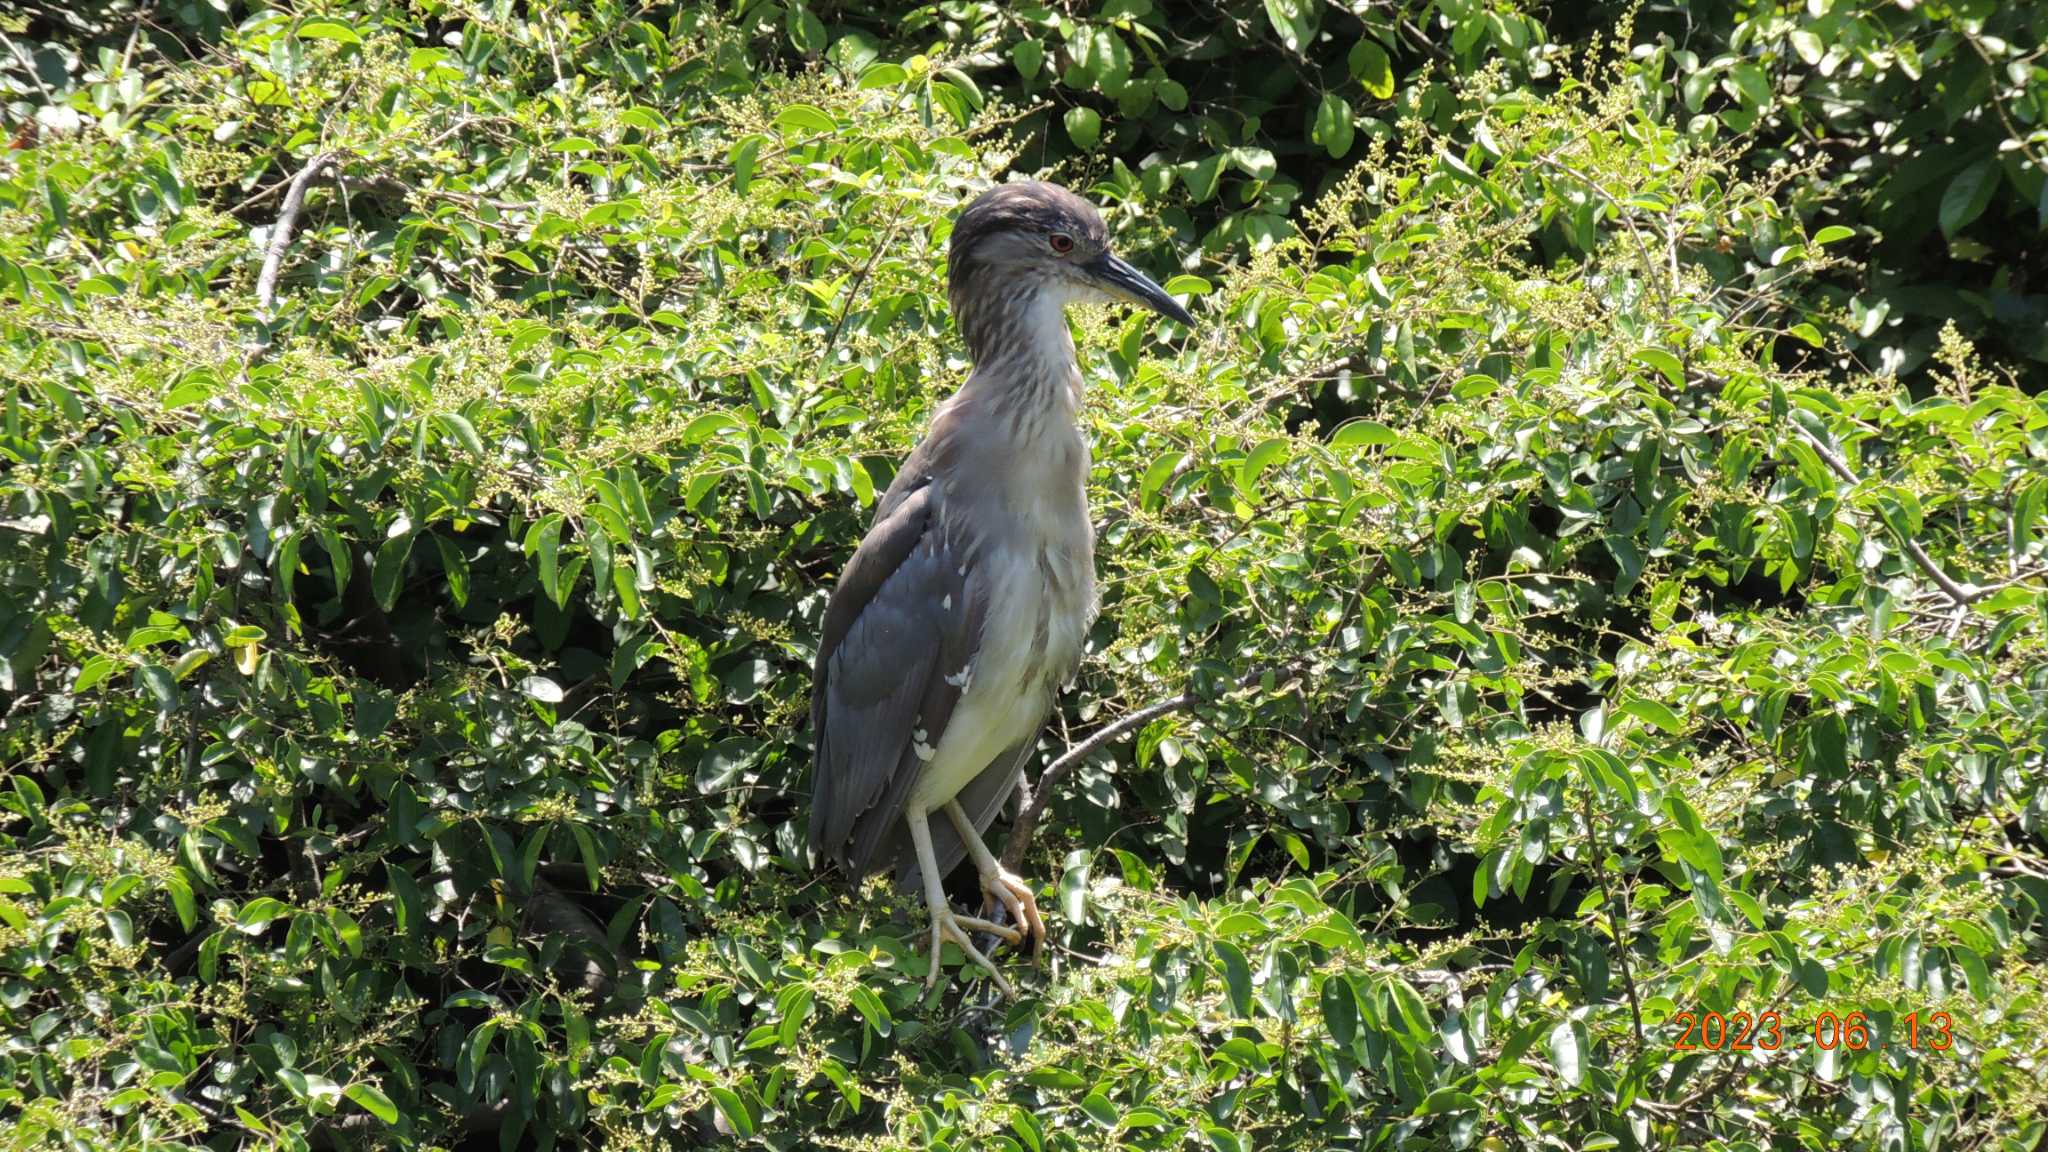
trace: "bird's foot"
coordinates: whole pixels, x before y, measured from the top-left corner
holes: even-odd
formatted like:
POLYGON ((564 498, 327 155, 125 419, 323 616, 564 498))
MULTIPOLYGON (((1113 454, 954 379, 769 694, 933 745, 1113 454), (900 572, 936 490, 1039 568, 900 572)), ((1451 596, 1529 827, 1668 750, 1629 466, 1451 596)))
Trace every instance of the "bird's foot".
POLYGON ((941 972, 943 944, 949 940, 958 945, 966 957, 987 972, 998 989, 1007 998, 1015 998, 1015 991, 993 962, 972 942, 968 932, 978 931, 991 933, 1013 944, 1020 942, 1023 934, 1017 929, 982 918, 958 915, 948 906, 941 904, 932 909, 929 971, 925 986, 928 991, 936 983, 941 972))
MULTIPOLYGON (((1026 881, 1014 874, 999 867, 981 873, 981 887, 991 905, 999 904, 1008 914, 1010 921, 1024 930, 1030 936, 1032 956, 1035 962, 1041 953, 1046 936, 1046 928, 1032 888, 1026 881)), ((1004 938, 1014 945, 1023 938, 1013 931, 1004 938)))

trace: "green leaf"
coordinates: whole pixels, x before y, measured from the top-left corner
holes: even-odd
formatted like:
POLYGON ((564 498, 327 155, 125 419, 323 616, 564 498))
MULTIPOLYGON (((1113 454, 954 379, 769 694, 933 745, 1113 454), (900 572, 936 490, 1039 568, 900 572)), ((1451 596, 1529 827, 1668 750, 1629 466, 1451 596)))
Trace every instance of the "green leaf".
POLYGON ((1219 939, 1211 941, 1211 946, 1222 965, 1225 983, 1234 1013, 1239 1019, 1251 1016, 1252 996, 1251 970, 1247 959, 1243 952, 1234 944, 1219 939))
POLYGON ((1812 236, 1811 243, 1818 248, 1843 240, 1852 238, 1855 234, 1853 229, 1839 225, 1831 225, 1821 229, 1812 236))
POLYGON ((1374 98, 1383 100, 1390 99, 1395 92, 1395 80, 1387 52, 1380 44, 1370 38, 1362 37, 1352 45, 1348 60, 1350 72, 1374 98))
POLYGON ((1024 38, 1011 47, 1011 57, 1021 77, 1027 81, 1035 78, 1042 66, 1044 58, 1044 48, 1038 41, 1024 38))
POLYGON ((546 515, 530 528, 524 542, 524 550, 527 556, 537 558, 537 573, 543 592, 551 602, 558 606, 564 604, 565 594, 559 583, 560 573, 559 557, 560 539, 564 521, 560 513, 546 515))
POLYGON ((1426 1005, 1414 988, 1404 979, 1396 976, 1387 979, 1386 984, 1387 991, 1401 1019, 1411 1036, 1419 1041, 1432 1041, 1436 1032, 1426 1005))
POLYGON ((878 1035, 886 1037, 892 1033, 893 1019, 879 997, 871 990, 864 986, 857 985, 847 993, 850 1000, 872 1030, 878 1035))
POLYGON ((767 138, 759 134, 750 134, 735 144, 727 156, 733 171, 735 190, 741 195, 745 195, 750 187, 761 150, 767 138))
POLYGON ((1264 0, 1264 7, 1271 25, 1281 42, 1291 53, 1301 53, 1310 45, 1314 37, 1321 6, 1313 0, 1264 0))
POLYGON ((1102 26, 1078 25, 1067 41, 1068 55, 1072 62, 1063 79, 1067 87, 1079 90, 1094 90, 1113 96, 1130 78, 1132 62, 1129 46, 1114 29, 1102 26))
POLYGON ((1285 459, 1292 443, 1284 437, 1274 437, 1265 440, 1255 447, 1246 457, 1239 470, 1238 488, 1248 502, 1257 503, 1259 479, 1268 468, 1285 459))
POLYGON ((244 904, 236 915, 236 925, 246 933, 260 933, 272 922, 291 914, 291 909, 280 901, 270 897, 255 897, 244 904))
POLYGON ((1796 28, 1789 33, 1788 38, 1798 56, 1803 63, 1810 67, 1819 65, 1825 54, 1825 46, 1818 35, 1806 28, 1796 28))
POLYGON ((804 4, 792 3, 785 6, 785 28, 792 45, 800 53, 806 56, 815 56, 823 52, 828 43, 828 34, 821 20, 804 4))
POLYGON ((183 870, 179 869, 166 878, 165 886, 170 896, 181 926, 188 934, 197 926, 197 903, 193 889, 183 870))
POLYGON ((1562 1021, 1550 1031, 1546 1043, 1554 1067, 1562 1080, 1569 1085, 1577 1086, 1583 1082, 1582 1046, 1572 1020, 1562 1021))
POLYGON ((602 863, 595 840, 588 828, 580 823, 570 823, 572 835, 578 846, 580 857, 584 867, 590 891, 594 893, 599 889, 602 872, 602 863))
POLYGON ((168 711, 176 708, 179 698, 176 679, 168 668, 154 662, 138 666, 135 675, 138 686, 154 698, 161 710, 168 711))
POLYGON ((1142 477, 1139 490, 1139 504, 1147 509, 1156 507, 1155 498, 1187 458, 1184 452, 1168 451, 1154 458, 1142 477))
POLYGON ((1637 362, 1662 374, 1673 387, 1682 387, 1684 383, 1684 367, 1682 361, 1674 354, 1664 349, 1651 347, 1637 350, 1632 357, 1637 362))
POLYGON ((1329 447, 1334 451, 1354 450, 1363 447, 1392 445, 1399 440, 1398 434, 1386 425, 1366 419, 1355 419, 1340 425, 1331 439, 1329 447))
POLYGON ((750 1112, 737 1094, 724 1087, 713 1085, 707 1088, 720 1114, 724 1116, 734 1133, 742 1139, 751 1138, 755 1131, 755 1122, 750 1112))
POLYGON ((1419 1115, 1437 1115, 1478 1109, 1480 1105, 1478 1099, 1468 1093, 1448 1087, 1433 1090, 1424 1100, 1417 1110, 1419 1115))
POLYGON ((474 456, 485 456, 484 445, 476 430, 467 418, 457 413, 448 412, 435 415, 435 421, 445 434, 453 438, 474 456))
POLYGON ((685 427, 682 434, 683 442, 688 445, 697 445, 723 433, 744 427, 738 417, 728 412, 713 410, 694 417, 685 427))
POLYGON ((1753 110, 1761 110, 1774 103, 1774 92, 1767 77, 1756 64, 1745 61, 1732 66, 1729 71, 1729 77, 1735 91, 1746 106, 1753 110))
POLYGON ((1685 724, 1676 712, 1662 703, 1638 697, 1631 697, 1621 705, 1620 711, 1649 723, 1668 733, 1677 734, 1684 732, 1685 724))
POLYGON ((119 667, 119 663, 112 657, 102 655, 90 658, 81 667, 79 673, 70 690, 73 694, 83 694, 100 684, 119 667))
POLYGON ((1216 196, 1224 164, 1227 157, 1225 154, 1215 154, 1201 160, 1191 162, 1181 167, 1183 181, 1190 195, 1196 203, 1205 203, 1216 196))
POLYGON ((213 653, 205 648, 194 648, 183 653, 170 669, 172 676, 181 682, 189 678, 192 674, 211 660, 213 653))
POLYGON ((343 1095, 387 1125, 397 1125, 399 1118, 399 1110, 392 1100, 377 1086, 364 1082, 355 1082, 343 1089, 343 1095))
POLYGON ((614 590, 619 598, 622 613, 628 619, 635 620, 640 619, 643 613, 643 603, 636 571, 633 567, 622 563, 612 569, 611 579, 614 590))
POLYGON ((1233 165, 1255 180, 1263 181, 1272 179, 1277 171, 1277 162, 1270 150, 1254 147, 1241 147, 1230 149, 1228 156, 1233 165))
POLYGON ((1088 107, 1076 106, 1068 110, 1062 118, 1067 134, 1076 146, 1085 151, 1094 150, 1100 138, 1101 122, 1098 113, 1088 107))
POLYGON ((1084 922, 1090 866, 1090 857, 1084 850, 1077 850, 1069 853, 1059 886, 1059 897, 1062 917, 1072 924, 1080 924, 1084 922))
POLYGON ((459 545, 436 534, 433 538, 442 563, 443 575, 451 598, 458 608, 466 606, 469 599, 470 571, 468 562, 459 545))
POLYGON ((786 139, 812 134, 832 133, 838 130, 837 122, 820 108, 807 104, 792 104, 781 110, 777 117, 777 124, 786 139))
POLYGON ((1995 160, 1985 159, 1969 166, 1951 180, 1941 199, 1938 214, 1939 225, 1944 236, 1950 238, 1981 216, 1991 201, 2001 178, 2001 169, 1995 160))
POLYGON ((619 113, 620 120, 633 127, 649 132, 655 132, 668 128, 668 121, 657 110, 638 106, 624 109, 619 113))
POLYGON ((372 590, 377 603, 386 613, 395 609, 398 596, 403 587, 403 577, 414 538, 413 531, 406 530, 384 540, 377 550, 372 571, 372 590))
POLYGON ((1332 973, 1324 977, 1318 998, 1326 1030, 1334 1042, 1342 1048, 1349 1048, 1356 1036, 1358 1021, 1357 1004, 1349 981, 1340 974, 1332 973))
POLYGON ((1311 133, 1312 142, 1323 146, 1333 159, 1340 159, 1349 152, 1354 138, 1352 110, 1348 102, 1334 92, 1326 92, 1321 99, 1311 133))
POLYGON ((888 62, 877 62, 867 67, 861 74, 857 88, 863 90, 898 87, 908 82, 910 78, 909 71, 899 64, 888 62))
POLYGON ((363 43, 361 35, 348 25, 331 20, 313 19, 302 23, 294 32, 299 39, 327 40, 350 44, 359 45, 363 43))

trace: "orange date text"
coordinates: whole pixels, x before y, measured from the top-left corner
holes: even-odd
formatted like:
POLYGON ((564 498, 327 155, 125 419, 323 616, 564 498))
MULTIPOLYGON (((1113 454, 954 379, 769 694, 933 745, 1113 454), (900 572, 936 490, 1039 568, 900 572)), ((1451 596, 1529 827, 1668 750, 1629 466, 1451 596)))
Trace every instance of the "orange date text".
POLYGON ((1767 1010, 1759 1013, 1679 1012, 1672 1019, 1677 1032, 1671 1043, 1676 1051, 1776 1051, 1805 1039, 1821 1050, 1863 1051, 1897 1045, 1923 1051, 1948 1051, 1954 1047, 1954 1020, 1947 1011, 1913 1012, 1897 1017, 1891 1035, 1882 1037, 1866 1012, 1820 1012, 1804 1027, 1786 1019, 1780 1012, 1767 1010))

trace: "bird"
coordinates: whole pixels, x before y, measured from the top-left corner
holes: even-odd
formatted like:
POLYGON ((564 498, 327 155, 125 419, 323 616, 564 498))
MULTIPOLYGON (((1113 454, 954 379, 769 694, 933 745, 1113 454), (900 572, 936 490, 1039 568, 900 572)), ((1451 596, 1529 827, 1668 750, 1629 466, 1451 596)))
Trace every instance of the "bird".
POLYGON ((870 526, 829 596, 814 664, 811 713, 815 750, 807 843, 814 864, 836 866, 854 886, 893 867, 899 886, 922 893, 930 917, 928 990, 939 980, 943 944, 950 940, 1010 998, 1015 990, 968 934, 972 931, 1042 950, 1046 929, 1031 885, 1003 867, 981 837, 1016 788, 1058 691, 1076 674, 1096 608, 1092 525, 1086 496, 1091 454, 1080 421, 1086 388, 1064 313, 1069 303, 1133 303, 1192 329, 1193 318, 1164 288, 1112 251, 1102 215, 1088 200, 1052 182, 1016 181, 988 188, 957 215, 947 244, 948 297, 955 327, 974 365, 962 386, 943 403, 879 500, 870 526), (989 909, 1000 903, 1010 925, 953 911, 941 882, 965 858, 973 859, 989 909))

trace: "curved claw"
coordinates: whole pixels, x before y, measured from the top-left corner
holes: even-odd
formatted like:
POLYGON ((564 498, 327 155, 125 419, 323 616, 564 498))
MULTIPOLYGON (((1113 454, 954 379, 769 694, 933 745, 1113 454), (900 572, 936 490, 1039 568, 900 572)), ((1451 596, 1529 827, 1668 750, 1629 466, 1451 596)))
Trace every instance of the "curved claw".
POLYGON ((1016 994, 1014 989, 996 966, 972 941, 968 933, 969 929, 994 932, 1014 942, 1022 938, 1017 930, 977 918, 959 916, 942 903, 934 909, 932 918, 931 955, 925 989, 929 989, 936 984, 941 971, 943 944, 949 940, 959 946, 968 959, 986 971, 1004 998, 1014 999, 1016 994))
MULTIPOLYGON (((982 889, 986 898, 1001 905, 1008 914, 1011 922, 1023 928, 1030 936, 1034 961, 1041 955, 1046 935, 1046 928, 1032 888, 1021 878, 999 867, 993 873, 984 872, 981 877, 982 889)), ((1014 945, 1022 940, 1022 934, 1014 931, 1003 938, 1014 945)))
MULTIPOLYGON (((1014 929, 978 918, 963 918, 954 913, 946 901, 926 819, 923 813, 915 813, 906 819, 924 882, 927 907, 932 918, 928 975, 925 984, 927 991, 936 984, 941 970, 943 946, 948 939, 958 944, 967 958, 986 971, 1005 998, 1015 998, 1015 990, 993 963, 973 942, 968 933, 969 928, 990 931, 1014 941, 1021 938, 1021 933, 1014 929)), ((948 807, 957 812, 956 803, 948 807)))

